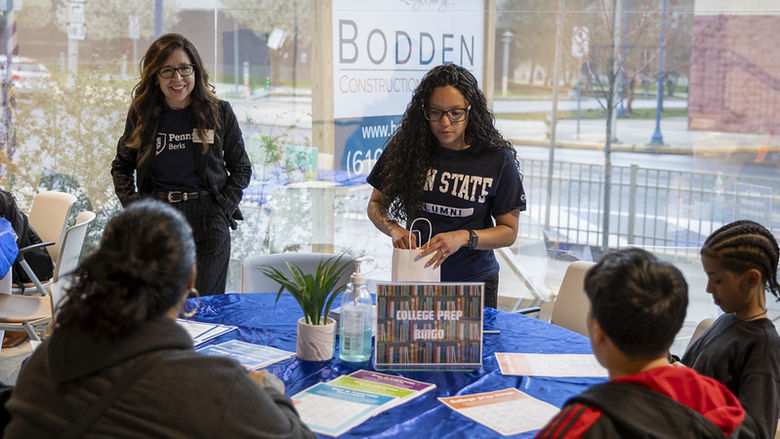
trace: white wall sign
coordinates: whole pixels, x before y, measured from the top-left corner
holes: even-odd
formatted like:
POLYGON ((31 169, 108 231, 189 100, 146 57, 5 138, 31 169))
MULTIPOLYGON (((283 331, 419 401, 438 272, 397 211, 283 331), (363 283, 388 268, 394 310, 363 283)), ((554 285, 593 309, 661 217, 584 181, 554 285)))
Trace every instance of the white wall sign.
POLYGON ((334 146, 337 168, 348 171, 349 176, 368 173, 384 147, 387 140, 397 127, 414 91, 422 78, 431 68, 443 64, 458 64, 469 70, 481 84, 483 75, 485 0, 432 0, 420 1, 398 0, 333 0, 333 30, 334 146))
POLYGON ((85 22, 84 9, 84 4, 80 3, 68 2, 68 20, 69 24, 82 24, 85 22))
POLYGON ((584 26, 577 26, 573 28, 572 37, 572 55, 577 58, 584 58, 588 54, 589 46, 589 41, 590 37, 588 28, 584 26))
POLYGON ((86 28, 84 24, 67 24, 67 34, 69 39, 76 40, 85 40, 85 34, 86 28))
POLYGON ((273 50, 277 50, 282 47, 286 38, 286 32, 282 29, 278 28, 274 28, 267 38, 267 46, 273 50))
POLYGON ((334 113, 334 118, 402 114, 422 76, 435 65, 454 63, 469 69, 481 83, 483 71, 484 35, 484 0, 461 0, 457 2, 413 2, 402 0, 333 0, 334 113))

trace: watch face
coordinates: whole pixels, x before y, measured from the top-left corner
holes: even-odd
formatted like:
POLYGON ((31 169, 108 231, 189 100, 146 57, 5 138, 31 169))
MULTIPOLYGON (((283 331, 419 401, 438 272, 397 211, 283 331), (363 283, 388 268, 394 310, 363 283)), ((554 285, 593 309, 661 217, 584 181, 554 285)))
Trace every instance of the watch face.
POLYGON ((470 231, 469 247, 471 248, 475 248, 477 246, 478 242, 478 236, 474 231, 470 231))

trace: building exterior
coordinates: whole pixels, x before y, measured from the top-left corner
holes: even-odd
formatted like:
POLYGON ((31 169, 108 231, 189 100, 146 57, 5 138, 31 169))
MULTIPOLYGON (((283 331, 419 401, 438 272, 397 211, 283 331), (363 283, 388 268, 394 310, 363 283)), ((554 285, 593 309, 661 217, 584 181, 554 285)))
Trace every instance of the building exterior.
POLYGON ((690 130, 707 130, 759 134, 776 134, 780 129, 780 47, 776 38, 766 37, 775 34, 780 25, 780 4, 773 1, 752 0, 737 2, 714 0, 697 0, 694 12, 693 45, 691 55, 688 124, 690 130))

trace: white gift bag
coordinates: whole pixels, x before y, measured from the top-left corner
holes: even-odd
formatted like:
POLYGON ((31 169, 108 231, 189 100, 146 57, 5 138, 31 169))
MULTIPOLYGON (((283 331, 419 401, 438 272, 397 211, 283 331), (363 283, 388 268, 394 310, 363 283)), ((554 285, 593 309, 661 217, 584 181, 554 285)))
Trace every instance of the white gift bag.
MULTIPOLYGON (((392 281, 427 282, 440 282, 440 267, 433 268, 433 266, 425 267, 426 263, 434 255, 428 255, 422 258, 418 256, 421 250, 419 247, 416 249, 407 249, 393 248, 392 261, 392 281)), ((409 232, 409 247, 411 247, 412 233, 418 233, 418 243, 420 242, 419 237, 419 230, 413 230, 415 222, 422 220, 428 223, 429 229, 429 236, 426 242, 430 241, 432 234, 432 226, 430 222, 427 218, 416 218, 411 224, 409 232)))

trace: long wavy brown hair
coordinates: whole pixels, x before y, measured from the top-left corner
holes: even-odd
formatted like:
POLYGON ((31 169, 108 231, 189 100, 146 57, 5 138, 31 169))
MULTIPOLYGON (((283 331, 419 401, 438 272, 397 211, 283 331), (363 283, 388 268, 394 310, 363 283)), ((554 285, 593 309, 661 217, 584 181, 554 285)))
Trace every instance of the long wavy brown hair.
POLYGON ((491 150, 505 149, 510 151, 518 164, 516 151, 509 141, 505 140, 494 126, 495 117, 488 107, 485 96, 479 88, 476 78, 465 68, 452 64, 436 66, 426 74, 414 92, 410 103, 406 109, 399 127, 389 140, 382 154, 384 165, 379 176, 382 182, 381 192, 385 195, 383 208, 395 219, 404 220, 412 217, 422 202, 423 190, 428 171, 433 167, 433 153, 438 144, 424 115, 424 111, 435 88, 449 85, 454 87, 460 91, 471 108, 468 115, 465 137, 469 153, 474 154, 484 149, 491 150))
MULTIPOLYGON (((194 84, 190 97, 189 112, 201 139, 205 139, 206 128, 214 128, 216 132, 220 126, 219 101, 214 92, 214 86, 210 84, 201 59, 194 45, 186 38, 180 34, 170 33, 160 37, 151 44, 139 63, 141 78, 134 88, 132 94, 133 98, 129 116, 135 124, 135 128, 126 142, 127 147, 138 148, 145 142, 151 142, 165 102, 165 97, 158 83, 157 74, 171 54, 178 49, 184 50, 194 65, 194 84)), ((204 142, 206 148, 209 144, 204 142)))

